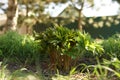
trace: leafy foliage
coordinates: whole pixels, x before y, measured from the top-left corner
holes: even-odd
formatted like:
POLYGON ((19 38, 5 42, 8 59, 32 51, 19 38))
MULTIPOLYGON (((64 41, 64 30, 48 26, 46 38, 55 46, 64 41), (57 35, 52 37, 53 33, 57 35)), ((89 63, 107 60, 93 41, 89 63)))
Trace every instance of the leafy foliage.
POLYGON ((101 51, 103 51, 102 47, 94 42, 92 40, 89 34, 78 32, 80 31, 71 30, 67 28, 60 26, 56 26, 53 28, 49 28, 44 32, 35 38, 42 40, 41 41, 43 49, 44 49, 48 48, 46 49, 54 48, 58 51, 59 51, 61 55, 66 54, 72 57, 73 56, 77 56, 84 51, 89 50, 87 51, 91 51, 96 54, 101 51), (75 53, 75 54, 72 54, 74 51, 75 53), (76 51, 78 52, 76 53, 75 50, 76 51))
POLYGON ((81 55, 86 53, 88 51, 94 53, 95 53, 95 55, 100 52, 103 51, 103 48, 99 45, 93 42, 91 38, 88 34, 79 32, 80 31, 71 30, 62 26, 58 26, 58 25, 53 28, 49 28, 44 32, 38 35, 36 38, 37 39, 41 40, 41 45, 43 49, 43 50, 48 51, 48 52, 50 56, 50 58, 54 65, 65 66, 66 66, 67 70, 69 67, 67 66, 71 66, 72 60, 73 58, 73 60, 77 60, 81 55))

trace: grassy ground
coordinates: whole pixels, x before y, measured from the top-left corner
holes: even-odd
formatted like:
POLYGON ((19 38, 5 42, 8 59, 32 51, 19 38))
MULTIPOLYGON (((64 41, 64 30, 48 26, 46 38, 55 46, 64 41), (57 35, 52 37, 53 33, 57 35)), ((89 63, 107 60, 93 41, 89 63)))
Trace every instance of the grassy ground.
MULTIPOLYGON (((36 68, 35 64, 33 67, 32 65, 28 67, 24 68, 20 68, 19 66, 21 65, 2 65, 1 63, 0 70, 0 80, 119 80, 116 76, 110 73, 107 73, 111 76, 106 76, 106 75, 103 71, 103 74, 99 75, 99 73, 96 75, 92 73, 89 70, 84 72, 81 71, 80 73, 79 68, 76 70, 76 68, 71 69, 69 73, 67 74, 63 74, 63 71, 62 73, 58 71, 55 73, 49 70, 47 66, 45 69, 46 64, 48 63, 45 64, 45 61, 44 64, 45 65, 38 65, 36 68), (41 66, 41 68, 39 67, 41 66)), ((93 70, 94 72, 94 69, 93 70)))
MULTIPOLYGON (((63 67, 64 65, 59 68, 59 65, 57 65, 56 64, 59 64, 59 62, 56 62, 55 67, 54 71, 51 70, 50 65, 50 61, 49 56, 48 54, 44 54, 45 49, 42 53, 42 50, 40 55, 39 53, 39 49, 35 49, 38 48, 39 48, 34 40, 29 36, 22 36, 11 33, 8 34, 1 37, 0 46, 1 46, 0 51, 0 62, 1 60, 0 67, 0 80, 120 80, 120 67, 119 69, 120 63, 119 48, 118 43, 120 46, 120 40, 119 38, 114 39, 114 37, 106 42, 105 43, 104 40, 96 39, 96 42, 99 43, 104 43, 104 45, 106 52, 102 52, 101 56, 94 56, 90 53, 89 55, 87 52, 78 59, 76 63, 77 65, 71 67, 68 71, 68 72, 63 71, 63 67), (118 55, 118 59, 116 56, 111 57, 111 56, 106 54, 107 53, 112 54, 116 54, 118 55), (13 37, 13 40, 9 38, 13 37), (114 52, 109 52, 112 50, 114 52), (60 70, 59 71, 57 70, 56 69, 56 68, 60 70), (107 57, 110 56, 110 59, 107 57), (22 42, 21 44, 21 40, 23 40, 22 42), (33 58, 33 54, 35 54, 34 56, 33 58), (37 54, 34 53, 36 52, 37 54), (22 55, 20 54, 23 53, 22 55)), ((63 62, 64 62, 63 58, 62 61, 63 62)), ((58 60, 58 57, 57 59, 54 60, 58 60)), ((49 37, 48 40, 49 42, 49 37)), ((46 45, 48 46, 47 43, 46 45)), ((94 49, 94 44, 93 47, 94 49)))

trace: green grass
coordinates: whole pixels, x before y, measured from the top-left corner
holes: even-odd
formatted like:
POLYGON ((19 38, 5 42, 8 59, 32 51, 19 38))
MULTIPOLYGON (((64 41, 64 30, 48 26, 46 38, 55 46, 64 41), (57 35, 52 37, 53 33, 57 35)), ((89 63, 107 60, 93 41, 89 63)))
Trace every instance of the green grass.
MULTIPOLYGON (((87 35, 85 38, 83 35, 83 39, 86 39, 85 43, 87 44, 87 47, 84 48, 88 48, 93 50, 90 50, 96 53, 100 51, 97 51, 98 48, 98 50, 102 49, 101 51, 101 55, 89 54, 91 52, 87 52, 82 56, 78 59, 77 65, 70 68, 71 70, 65 73, 65 71, 60 71, 63 67, 65 65, 62 65, 60 70, 58 68, 56 72, 57 73, 50 73, 53 72, 49 70, 49 67, 44 69, 43 70, 44 66, 41 65, 40 58, 41 60, 45 60, 48 62, 44 65, 49 66, 49 57, 47 57, 43 59, 43 56, 40 55, 41 51, 41 47, 39 41, 36 41, 34 37, 29 35, 21 35, 15 32, 9 32, 5 34, 4 33, 1 37, 0 35, 0 62, 1 60, 0 67, 0 80, 81 80, 79 79, 86 80, 119 80, 120 78, 120 54, 119 56, 120 48, 120 36, 117 34, 109 38, 109 39, 97 41, 97 46, 95 40, 89 45, 88 39, 87 35), (44 70, 49 74, 47 77, 45 73, 41 73, 45 71, 44 70), (85 61, 88 57, 88 61, 85 62, 84 59, 85 61), (12 67, 10 69, 9 66, 10 64, 12 67), (28 66, 29 66, 33 67, 29 69, 28 66), (17 66, 20 66, 17 68, 13 68, 17 66), (12 63, 12 64, 16 64, 17 65, 12 65, 11 64, 12 63), (34 70, 29 70, 32 69, 35 68, 34 70), (81 61, 78 60, 82 59, 81 61)), ((78 45, 77 47, 78 51, 80 47, 78 45)), ((45 35, 43 39, 46 39, 45 35)), ((49 46, 46 44, 46 45, 42 44, 45 46, 49 46)), ((44 50, 47 50, 47 48, 44 48, 44 50)), ((48 38, 48 43, 50 38, 48 38)), ((52 41, 54 44, 54 39, 52 41)), ((52 30, 51 34, 53 32, 52 30)), ((81 45, 83 45, 82 42, 81 45)), ((65 45, 64 45, 65 47, 67 46, 65 45)), ((71 51, 69 50, 68 50, 69 52, 71 51)), ((59 58, 55 59, 58 60, 58 59, 59 58)))
POLYGON ((0 80, 43 80, 37 75, 39 74, 34 73, 29 71, 25 68, 18 69, 11 72, 9 69, 8 70, 6 65, 2 65, 1 63, 0 70, 0 80))

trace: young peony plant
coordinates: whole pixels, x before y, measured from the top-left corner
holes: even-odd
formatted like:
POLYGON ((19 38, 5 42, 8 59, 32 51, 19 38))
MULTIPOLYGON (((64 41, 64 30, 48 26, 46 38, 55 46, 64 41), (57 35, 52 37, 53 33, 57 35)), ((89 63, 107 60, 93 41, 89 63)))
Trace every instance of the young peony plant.
POLYGON ((94 54, 98 54, 100 51, 100 54, 103 50, 102 46, 99 45, 93 42, 89 34, 83 33, 79 31, 75 30, 71 30, 62 26, 56 26, 53 28, 49 28, 44 32, 40 34, 35 38, 38 39, 42 42, 41 43, 40 45, 42 46, 43 50, 47 51, 50 57, 51 65, 54 69, 59 69, 64 71, 66 71, 64 70, 69 71, 71 67, 75 65, 76 64, 72 64, 72 63, 76 63, 76 62, 81 55, 82 54, 86 53, 86 51, 90 51, 94 53, 94 54))

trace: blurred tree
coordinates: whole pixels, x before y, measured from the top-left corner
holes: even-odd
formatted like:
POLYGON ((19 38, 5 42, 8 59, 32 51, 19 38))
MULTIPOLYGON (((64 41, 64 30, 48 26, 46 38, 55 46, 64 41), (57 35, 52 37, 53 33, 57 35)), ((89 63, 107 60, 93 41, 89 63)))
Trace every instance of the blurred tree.
MULTIPOLYGON (((65 0, 59 0, 61 1, 55 0, 18 0, 18 4, 19 2, 20 6, 23 6, 24 4, 25 8, 25 11, 19 15, 18 23, 19 25, 20 26, 25 24, 26 28, 27 26, 27 31, 25 31, 29 33, 29 30, 34 24, 39 23, 45 23, 46 24, 53 23, 57 22, 56 19, 51 18, 49 14, 44 14, 45 5, 48 4, 48 6, 50 2, 56 2, 54 3, 63 2, 67 1, 65 0), (25 16, 22 15, 25 13, 25 16)), ((20 8, 20 12, 22 12, 22 8, 20 8)))
MULTIPOLYGON (((69 0, 72 4, 72 6, 69 6, 65 9, 67 10, 62 11, 66 13, 65 15, 64 13, 64 17, 65 17, 69 15, 70 16, 66 18, 68 18, 67 21, 63 21, 66 23, 66 22, 70 22, 73 21, 78 20, 78 29, 82 31, 83 27, 82 29, 82 17, 83 19, 82 14, 83 16, 82 11, 84 8, 85 7, 92 7, 93 5, 93 1, 95 0, 69 0), (78 13, 76 17, 76 11, 78 13), (86 4, 87 2, 87 6, 86 4)), ((55 0, 51 0, 52 1, 56 1, 56 3, 65 3, 69 1, 66 0, 59 0, 61 1, 55 0)), ((49 0, 49 1, 50 1, 50 0, 49 0)))
POLYGON ((18 0, 18 1, 20 5, 20 7, 23 6, 25 6, 25 11, 22 11, 22 8, 20 8, 21 15, 20 13, 18 22, 19 26, 24 25, 27 27, 26 31, 28 34, 30 29, 37 21, 40 22, 44 22, 44 21, 46 18, 47 17, 43 14, 45 2, 44 0, 18 0), (23 15, 24 14, 26 15, 23 15))
POLYGON ((114 1, 118 1, 116 2, 120 3, 120 0, 111 0, 114 1))
POLYGON ((5 4, 1 2, 0 2, 0 9, 2 9, 2 6, 5 4))
POLYGON ((18 5, 17 0, 8 0, 8 4, 7 13, 6 12, 7 16, 7 19, 6 24, 4 28, 5 32, 9 30, 16 30, 17 23, 18 15, 18 5))
POLYGON ((87 6, 88 7, 92 7, 93 5, 93 1, 95 0, 71 0, 73 4, 73 5, 78 12, 78 28, 81 32, 83 28, 82 25, 82 10, 85 9, 83 8, 87 6), (89 6, 84 4, 87 3, 89 4, 89 6))
MULTIPOLYGON (((19 14, 20 12, 18 22, 19 25, 18 26, 24 25, 28 27, 28 28, 32 26, 37 22, 42 23, 46 23, 46 24, 50 23, 54 23, 65 24, 68 22, 70 22, 76 20, 76 15, 74 18, 74 16, 75 12, 73 10, 72 12, 71 6, 69 7, 65 10, 62 12, 67 12, 65 13, 71 17, 66 18, 68 19, 60 20, 61 18, 59 17, 55 18, 51 18, 49 14, 44 14, 45 5, 50 3, 51 2, 55 2, 56 4, 59 3, 65 3, 69 1, 66 0, 8 0, 7 18, 6 30, 11 29, 11 30, 15 30, 16 29, 18 14, 18 5, 19 3, 19 14), (23 10, 22 7, 22 6, 26 6, 24 8, 25 11, 21 11, 23 10), (18 3, 16 2, 18 1, 18 3), (24 14, 26 15, 23 15, 24 14)), ((79 16, 77 16, 78 18, 78 27, 82 32, 82 16, 81 18, 82 13, 81 13, 84 7, 84 5, 85 1, 90 2, 92 4, 93 4, 93 0, 70 0, 72 3, 74 7, 73 9, 77 10, 79 14, 79 16)), ((28 33, 28 30, 27 31, 28 33)))

